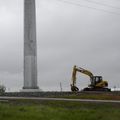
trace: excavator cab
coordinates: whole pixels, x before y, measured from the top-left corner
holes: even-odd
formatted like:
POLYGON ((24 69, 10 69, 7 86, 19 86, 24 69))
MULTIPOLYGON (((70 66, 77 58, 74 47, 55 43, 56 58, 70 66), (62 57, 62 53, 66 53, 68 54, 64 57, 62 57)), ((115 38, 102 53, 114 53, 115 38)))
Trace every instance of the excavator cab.
POLYGON ((95 87, 97 83, 98 84, 101 83, 103 81, 102 76, 93 76, 90 78, 91 84, 90 83, 89 87, 95 87))
POLYGON ((103 80, 102 76, 93 76, 91 79, 91 85, 90 83, 89 87, 99 88, 103 88, 108 86, 108 82, 103 80))
POLYGON ((93 76, 93 77, 92 81, 94 85, 101 82, 103 80, 102 77, 103 76, 93 76))

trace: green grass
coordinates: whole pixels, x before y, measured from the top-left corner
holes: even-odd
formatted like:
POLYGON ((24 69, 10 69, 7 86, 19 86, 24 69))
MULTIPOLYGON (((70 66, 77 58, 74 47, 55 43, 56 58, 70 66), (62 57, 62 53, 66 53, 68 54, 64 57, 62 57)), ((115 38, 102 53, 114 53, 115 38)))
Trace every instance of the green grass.
POLYGON ((12 101, 8 103, 0 103, 0 120, 120 120, 120 104, 114 104, 92 103, 73 102, 54 101, 42 101, 24 100, 18 100, 16 101, 12 101))
POLYGON ((74 93, 68 96, 64 96, 64 98, 77 99, 89 99, 102 100, 120 100, 120 95, 115 95, 107 93, 99 94, 80 94, 74 93))

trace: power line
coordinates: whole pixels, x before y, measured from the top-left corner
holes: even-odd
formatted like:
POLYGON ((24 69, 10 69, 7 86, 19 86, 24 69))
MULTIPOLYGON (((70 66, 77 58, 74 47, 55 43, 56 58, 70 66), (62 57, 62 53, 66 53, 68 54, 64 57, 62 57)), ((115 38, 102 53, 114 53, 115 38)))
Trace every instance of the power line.
POLYGON ((115 12, 106 10, 104 9, 93 7, 85 5, 83 5, 79 3, 71 1, 63 0, 57 0, 57 1, 65 3, 70 4, 77 6, 86 8, 91 9, 98 11, 106 12, 107 13, 116 15, 120 15, 120 13, 115 12))
MULTIPOLYGON (((96 4, 108 7, 116 9, 120 9, 120 7, 110 5, 103 3, 94 1, 88 0, 84 0, 82 1, 87 1, 87 2, 96 4)), ((76 0, 78 1, 80 0, 76 0)))

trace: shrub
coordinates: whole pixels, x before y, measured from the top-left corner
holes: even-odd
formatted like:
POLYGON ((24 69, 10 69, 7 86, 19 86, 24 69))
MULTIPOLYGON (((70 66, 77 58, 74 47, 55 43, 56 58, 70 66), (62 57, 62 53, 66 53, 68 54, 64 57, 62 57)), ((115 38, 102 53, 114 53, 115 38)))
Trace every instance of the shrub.
POLYGON ((0 85, 0 94, 1 94, 5 93, 6 87, 4 85, 0 85))

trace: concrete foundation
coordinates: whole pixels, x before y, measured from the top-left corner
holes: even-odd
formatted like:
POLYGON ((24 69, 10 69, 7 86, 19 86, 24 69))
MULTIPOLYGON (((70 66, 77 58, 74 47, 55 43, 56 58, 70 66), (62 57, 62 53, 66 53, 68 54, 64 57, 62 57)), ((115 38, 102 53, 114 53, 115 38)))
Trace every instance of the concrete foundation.
POLYGON ((24 85, 23 89, 26 91, 31 91, 37 89, 39 89, 37 85, 37 54, 36 37, 36 13, 35 4, 35 0, 24 0, 24 85))
POLYGON ((21 90, 20 91, 20 92, 24 92, 24 93, 28 92, 30 93, 33 92, 31 93, 37 92, 41 92, 41 90, 39 89, 23 89, 21 90))

